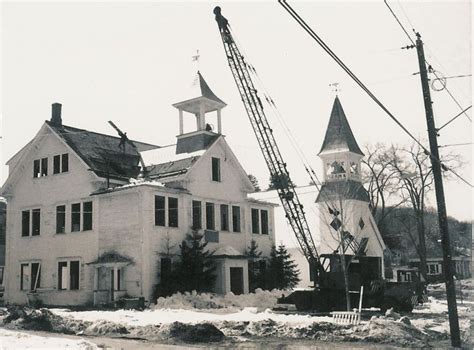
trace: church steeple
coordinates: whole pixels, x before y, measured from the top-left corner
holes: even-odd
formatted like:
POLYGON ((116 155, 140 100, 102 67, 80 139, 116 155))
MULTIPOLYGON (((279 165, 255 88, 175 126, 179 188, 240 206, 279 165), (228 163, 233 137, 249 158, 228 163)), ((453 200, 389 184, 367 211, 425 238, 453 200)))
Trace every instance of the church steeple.
POLYGON ((193 90, 190 97, 184 101, 173 104, 173 107, 177 108, 179 112, 179 133, 177 143, 177 153, 191 152, 206 148, 222 131, 221 118, 221 111, 227 104, 219 99, 210 88, 198 70, 195 83, 193 85, 193 90), (196 119, 196 130, 184 134, 184 112, 194 115, 196 119), (206 114, 217 111, 217 133, 210 124, 206 123, 206 114))
POLYGON ((346 117, 338 96, 335 97, 331 113, 323 144, 319 153, 319 155, 328 153, 341 152, 347 151, 364 156, 357 143, 351 129, 346 117))
POLYGON ((340 101, 336 95, 333 105, 328 125, 323 143, 320 151, 318 155, 322 160, 324 164, 324 178, 325 182, 348 180, 354 180, 360 182, 360 163, 361 159, 364 155, 359 147, 348 122, 340 101))

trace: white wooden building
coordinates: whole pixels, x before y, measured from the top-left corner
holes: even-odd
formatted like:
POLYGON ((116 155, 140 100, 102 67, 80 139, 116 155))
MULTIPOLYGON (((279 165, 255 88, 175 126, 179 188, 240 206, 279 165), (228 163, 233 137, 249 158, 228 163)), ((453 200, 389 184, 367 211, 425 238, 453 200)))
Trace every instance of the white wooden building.
POLYGON ((176 145, 164 147, 133 141, 134 146, 120 138, 63 125, 60 104, 53 104, 52 119, 44 123, 35 137, 8 161, 9 175, 0 193, 8 202, 6 237, 5 301, 11 303, 26 303, 28 294, 34 289, 42 303, 50 305, 75 305, 111 302, 124 295, 151 300, 154 287, 159 283, 162 269, 169 269, 170 259, 178 253, 180 242, 194 229, 203 234, 218 263, 215 293, 248 293, 248 276, 245 252, 253 238, 267 257, 274 242, 274 204, 248 198, 247 194, 253 191, 253 186, 222 134, 221 111, 226 105, 211 90, 198 72, 198 94, 173 105, 178 111, 180 130, 176 145), (217 113, 217 130, 212 130, 205 120, 208 113, 217 113), (185 133, 183 125, 188 117, 194 119, 195 130, 185 133))

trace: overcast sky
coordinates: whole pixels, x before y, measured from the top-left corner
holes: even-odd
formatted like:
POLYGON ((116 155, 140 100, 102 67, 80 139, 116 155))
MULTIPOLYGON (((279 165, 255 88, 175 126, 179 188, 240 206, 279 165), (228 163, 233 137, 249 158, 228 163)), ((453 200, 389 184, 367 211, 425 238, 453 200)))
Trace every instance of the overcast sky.
MULTIPOLYGON (((322 165, 316 155, 321 146, 334 97, 329 83, 340 82, 339 96, 359 145, 381 142, 408 145, 411 140, 345 74, 297 24, 277 2, 174 2, 94 2, 72 3, 66 2, 2 3, 2 117, 1 164, 5 162, 34 136, 45 120, 50 118, 51 102, 63 103, 63 124, 100 132, 115 134, 106 121, 112 120, 132 138, 160 145, 173 144, 178 131, 178 111, 170 105, 186 99, 198 66, 191 59, 198 48, 201 55, 199 69, 216 95, 229 105, 222 111, 223 133, 247 172, 256 175, 263 187, 268 185, 268 173, 228 66, 212 9, 218 4, 229 21, 239 42, 276 103, 295 137, 318 173, 322 165)), ((404 124, 416 136, 426 137, 426 126, 419 78, 416 51, 399 49, 410 44, 382 1, 351 2, 329 1, 297 2, 289 1, 308 23, 404 124)), ((392 6, 404 24, 421 32, 425 45, 427 60, 444 76, 471 74, 471 10, 469 2, 404 2, 392 1, 392 6)), ((472 219, 472 190, 458 180, 447 180, 445 184, 448 214, 461 219, 472 219)), ((270 111, 268 116, 296 184, 308 184, 309 178, 270 111)), ((441 131, 440 145, 472 142, 472 124, 464 115, 441 131)), ((459 109, 445 92, 431 91, 438 127, 458 113, 459 109)), ((471 105, 471 78, 448 79, 448 87, 464 107, 471 105)), ((459 173, 472 182, 472 146, 442 148, 458 152, 466 163, 459 173)), ((189 128, 196 124, 189 115, 184 121, 189 128)), ((2 167, 1 182, 7 177, 7 167, 2 167)), ((432 198, 428 205, 436 204, 432 198)))

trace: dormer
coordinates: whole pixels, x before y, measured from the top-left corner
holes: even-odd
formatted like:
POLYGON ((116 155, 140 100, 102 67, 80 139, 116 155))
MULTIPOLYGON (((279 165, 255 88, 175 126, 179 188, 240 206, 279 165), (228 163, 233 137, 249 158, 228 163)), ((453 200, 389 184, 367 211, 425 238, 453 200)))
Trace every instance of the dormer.
POLYGON ((327 182, 349 180, 361 181, 360 172, 361 174, 361 160, 364 155, 357 143, 348 122, 339 99, 336 95, 322 147, 318 155, 323 160, 324 176, 324 181, 327 182))
POLYGON ((221 110, 227 105, 215 95, 198 70, 191 98, 185 100, 174 104, 173 107, 177 108, 179 112, 179 134, 177 137, 176 154, 193 152, 199 150, 206 149, 209 144, 214 141, 216 137, 222 133, 221 110), (196 129, 190 132, 184 133, 184 124, 185 112, 192 115, 196 121, 196 129), (213 126, 206 122, 206 115, 215 111, 217 115, 217 130, 214 130, 213 126))

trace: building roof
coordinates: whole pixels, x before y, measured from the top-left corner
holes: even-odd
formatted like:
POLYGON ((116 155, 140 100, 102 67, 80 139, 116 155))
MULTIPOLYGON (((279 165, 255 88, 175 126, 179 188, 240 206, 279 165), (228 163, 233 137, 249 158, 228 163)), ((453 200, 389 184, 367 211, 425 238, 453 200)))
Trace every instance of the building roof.
POLYGON ((366 202, 370 202, 369 201, 368 193, 360 182, 351 180, 345 181, 337 181, 327 182, 322 185, 320 191, 316 200, 316 203, 323 202, 338 200, 343 200, 347 199, 352 200, 358 200, 366 202))
POLYGON ((94 261, 88 264, 96 265, 112 263, 133 263, 133 260, 114 251, 107 251, 109 252, 105 252, 101 255, 94 261))
POLYGON ((189 113, 196 114, 201 112, 202 108, 204 108, 204 113, 206 113, 221 109, 226 106, 226 103, 216 96, 207 83, 199 71, 198 70, 195 80, 190 89, 186 94, 187 99, 183 101, 173 104, 173 106, 177 108, 185 111, 189 113))
POLYGON ((124 149, 119 147, 120 141, 119 137, 107 135, 63 125, 59 126, 52 125, 49 121, 45 121, 51 129, 68 144, 87 165, 99 176, 104 177, 117 178, 121 179, 135 177, 140 173, 140 156, 139 152, 158 148, 160 146, 134 141, 136 149, 126 142, 124 149))
POLYGON ((225 102, 224 102, 215 95, 199 71, 197 73, 199 81, 199 85, 201 93, 201 95, 219 103, 225 104, 225 102))
POLYGON ((362 155, 364 155, 360 149, 356 141, 346 117, 339 99, 336 95, 323 143, 319 154, 346 151, 362 155))

